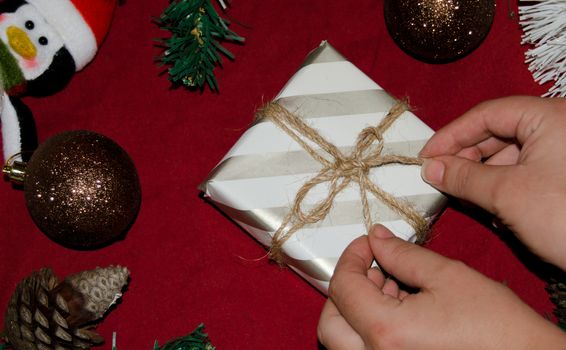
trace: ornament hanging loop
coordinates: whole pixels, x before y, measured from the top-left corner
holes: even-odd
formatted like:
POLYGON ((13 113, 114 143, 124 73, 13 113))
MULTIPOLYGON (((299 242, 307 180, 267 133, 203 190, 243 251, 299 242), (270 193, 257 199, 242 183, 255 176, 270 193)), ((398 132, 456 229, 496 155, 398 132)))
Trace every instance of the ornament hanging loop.
POLYGON ((14 159, 22 154, 18 153, 9 158, 6 162, 2 169, 2 172, 5 179, 13 184, 18 185, 23 185, 25 179, 27 163, 20 161, 14 159))

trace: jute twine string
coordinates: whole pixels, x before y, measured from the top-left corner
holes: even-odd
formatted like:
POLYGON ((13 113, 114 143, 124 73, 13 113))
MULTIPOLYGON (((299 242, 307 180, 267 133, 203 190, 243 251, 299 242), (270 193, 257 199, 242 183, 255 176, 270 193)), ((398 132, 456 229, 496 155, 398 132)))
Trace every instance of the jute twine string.
POLYGON ((362 130, 357 139, 356 146, 349 155, 345 155, 334 145, 330 143, 300 118, 276 102, 270 102, 258 110, 256 117, 260 119, 268 119, 274 123, 297 142, 316 160, 324 166, 319 173, 306 182, 298 191, 291 209, 282 222, 280 226, 274 234, 269 254, 272 259, 280 263, 284 261, 282 249, 283 244, 297 231, 306 225, 318 222, 327 216, 337 195, 352 182, 357 183, 359 188, 365 225, 368 233, 373 223, 368 200, 368 192, 373 195, 403 217, 415 230, 418 242, 423 242, 426 238, 428 226, 427 221, 412 208, 408 203, 399 200, 376 185, 369 178, 369 173, 372 168, 390 164, 422 165, 422 159, 415 157, 410 157, 399 155, 381 155, 384 145, 383 134, 396 120, 403 113, 408 110, 406 103, 399 101, 390 110, 381 122, 375 127, 371 126, 362 130), (307 212, 303 211, 302 204, 308 194, 315 186, 329 182, 329 189, 327 197, 307 212), (319 147, 320 151, 312 147, 307 140, 319 147))

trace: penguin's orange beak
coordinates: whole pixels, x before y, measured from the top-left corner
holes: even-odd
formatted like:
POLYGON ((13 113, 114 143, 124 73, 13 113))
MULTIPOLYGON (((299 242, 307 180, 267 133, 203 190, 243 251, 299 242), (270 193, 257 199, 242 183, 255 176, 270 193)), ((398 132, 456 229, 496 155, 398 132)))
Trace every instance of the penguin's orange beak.
POLYGON ((30 60, 36 57, 37 53, 37 49, 31 41, 25 31, 15 26, 9 26, 6 30, 7 35, 9 44, 12 49, 22 57, 26 59, 30 60))

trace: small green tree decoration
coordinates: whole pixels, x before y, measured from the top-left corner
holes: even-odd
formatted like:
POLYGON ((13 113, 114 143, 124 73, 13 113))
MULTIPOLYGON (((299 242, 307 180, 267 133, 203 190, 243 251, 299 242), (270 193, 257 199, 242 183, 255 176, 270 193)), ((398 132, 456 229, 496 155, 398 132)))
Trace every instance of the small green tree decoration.
POLYGON ((208 335, 204 331, 204 324, 201 323, 192 333, 186 336, 169 341, 164 346, 160 348, 156 340, 155 342, 153 350, 215 350, 215 348, 209 340, 208 335))
MULTIPOLYGON (((219 16, 210 0, 170 0, 170 4, 157 20, 159 27, 164 30, 171 32, 171 38, 158 40, 166 50, 158 59, 162 65, 169 65, 169 80, 176 84, 181 84, 191 87, 203 89, 206 84, 214 91, 218 91, 218 84, 214 72, 215 67, 222 65, 221 53, 233 61, 234 55, 222 46, 220 42, 237 42, 242 43, 245 39, 228 28, 229 22, 219 16)), ((224 9, 225 4, 222 0, 218 0, 224 9)))
MULTIPOLYGON (((189 334, 169 341, 161 347, 160 347, 156 339, 152 350, 215 350, 215 348, 209 339, 208 334, 204 333, 205 326, 202 322, 200 325, 189 334)), ((116 333, 113 333, 112 350, 117 350, 116 341, 116 333)))

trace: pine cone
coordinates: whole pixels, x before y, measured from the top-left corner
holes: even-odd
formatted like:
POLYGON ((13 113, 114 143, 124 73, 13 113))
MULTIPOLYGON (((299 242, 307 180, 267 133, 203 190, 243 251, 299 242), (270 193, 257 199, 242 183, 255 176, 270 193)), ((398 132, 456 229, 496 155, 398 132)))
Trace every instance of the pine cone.
POLYGON ((69 350, 88 349, 103 342, 103 338, 93 330, 95 324, 105 313, 121 296, 121 291, 127 283, 129 272, 125 267, 117 266, 112 266, 105 268, 98 268, 73 275, 60 282, 49 267, 33 273, 18 284, 10 300, 5 316, 5 328, 6 340, 12 345, 15 350, 69 350))

